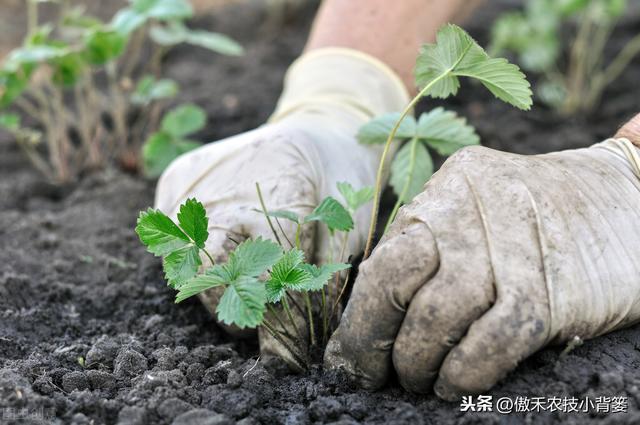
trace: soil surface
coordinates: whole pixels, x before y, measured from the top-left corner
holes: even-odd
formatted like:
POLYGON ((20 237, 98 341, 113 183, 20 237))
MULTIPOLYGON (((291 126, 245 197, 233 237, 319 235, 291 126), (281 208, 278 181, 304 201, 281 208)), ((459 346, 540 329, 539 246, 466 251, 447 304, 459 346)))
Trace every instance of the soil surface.
MULTIPOLYGON (((442 402, 434 396, 412 396, 395 385, 371 394, 350 386, 341 376, 323 372, 319 366, 305 375, 290 374, 278 360, 256 362, 256 344, 234 341, 221 331, 195 300, 175 306, 172 291, 164 285, 159 261, 146 253, 133 231, 138 211, 152 204, 154 184, 114 170, 91 176, 69 188, 55 188, 43 182, 11 143, 0 141, 0 423, 109 424, 221 424, 396 423, 401 424, 640 423, 640 327, 636 326, 585 343, 568 354, 560 357, 561 348, 545 349, 524 362, 491 392, 491 396, 628 397, 629 414, 568 414, 553 412, 505 415, 494 413, 460 412, 459 404, 442 402)), ((243 58, 221 58, 193 48, 168 57, 169 74, 181 82, 184 98, 208 108, 209 127, 199 135, 202 140, 214 140, 253 128, 265 120, 276 100, 287 64, 301 51, 314 7, 265 23, 261 8, 232 6, 215 17, 200 19, 194 24, 230 33, 248 48, 243 58)), ((597 115, 562 120, 540 105, 524 114, 499 103, 477 86, 464 87, 461 97, 445 104, 468 117, 477 128, 486 146, 527 154, 589 145, 614 133, 624 120, 640 109, 640 97, 627 87, 637 87, 640 64, 638 59, 611 90, 597 115)), ((480 41, 486 42, 486 28, 502 5, 516 2, 495 1, 467 26, 480 41)), ((630 16, 616 31, 608 54, 613 54, 627 38, 640 30, 640 19, 630 16)))

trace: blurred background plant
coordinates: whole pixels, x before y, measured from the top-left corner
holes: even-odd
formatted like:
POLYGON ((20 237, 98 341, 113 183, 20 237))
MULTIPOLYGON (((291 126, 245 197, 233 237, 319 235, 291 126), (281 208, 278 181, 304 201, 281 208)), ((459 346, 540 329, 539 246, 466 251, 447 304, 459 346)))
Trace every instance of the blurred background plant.
POLYGON ((591 112, 599 103, 606 87, 619 77, 632 60, 640 51, 640 34, 629 40, 612 60, 604 62, 603 54, 613 30, 629 6, 626 0, 531 0, 526 2, 524 10, 504 13, 494 22, 490 51, 491 55, 509 51, 517 55, 517 62, 526 70, 539 73, 542 78, 535 87, 537 98, 566 115, 582 112, 591 112), (562 43, 568 39, 568 46, 562 43))
POLYGON ((130 0, 129 5, 120 9, 108 23, 87 14, 82 6, 73 6, 69 0, 27 0, 28 32, 22 45, 8 53, 0 69, 0 126, 9 131, 37 169, 49 179, 60 184, 74 181, 85 172, 103 167, 112 161, 129 170, 143 169, 150 176, 157 176, 174 157, 199 145, 185 137, 205 126, 206 116, 202 109, 194 105, 179 106, 162 117, 167 102, 178 93, 178 83, 162 77, 162 60, 169 49, 184 43, 195 45, 224 55, 239 55, 244 52, 240 45, 223 34, 189 28, 185 22, 193 15, 193 8, 188 0, 130 0), (39 3, 56 3, 59 10, 57 18, 41 24, 38 14, 39 3))

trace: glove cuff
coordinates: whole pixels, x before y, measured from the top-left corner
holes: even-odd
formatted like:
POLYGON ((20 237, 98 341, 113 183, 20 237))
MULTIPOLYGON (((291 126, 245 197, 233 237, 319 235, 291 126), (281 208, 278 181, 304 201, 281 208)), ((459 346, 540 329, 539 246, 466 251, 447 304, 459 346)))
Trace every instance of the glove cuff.
POLYGON ((320 105, 324 106, 329 105, 342 109, 346 108, 367 120, 382 114, 401 110, 408 104, 410 97, 405 85, 395 72, 385 64, 374 57, 353 49, 331 47, 317 49, 304 54, 290 66, 285 76, 283 92, 268 122, 276 122, 295 112, 303 109, 308 110, 320 105))
POLYGON ((626 159, 637 178, 640 179, 640 154, 638 151, 640 147, 631 142, 629 139, 622 137, 611 138, 595 145, 596 146, 604 148, 626 159))

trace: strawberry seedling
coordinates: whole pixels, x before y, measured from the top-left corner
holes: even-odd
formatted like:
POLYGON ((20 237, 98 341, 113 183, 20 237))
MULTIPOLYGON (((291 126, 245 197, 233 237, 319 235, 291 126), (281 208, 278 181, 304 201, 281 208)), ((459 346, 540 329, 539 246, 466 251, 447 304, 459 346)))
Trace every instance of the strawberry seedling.
MULTIPOLYGON (((348 233, 354 225, 351 213, 372 199, 372 189, 354 190, 348 183, 340 183, 340 191, 346 196, 347 208, 331 196, 326 198, 308 215, 301 217, 290 211, 267 211, 258 184, 257 188, 262 208, 256 211, 266 216, 278 242, 260 238, 244 240, 229 254, 226 263, 216 263, 206 248, 209 221, 203 205, 195 199, 189 199, 180 206, 176 222, 159 210, 150 209, 140 214, 136 228, 139 238, 152 254, 163 257, 163 267, 168 285, 177 291, 176 303, 215 287, 225 287, 216 309, 218 321, 243 328, 253 328, 261 326, 285 347, 300 366, 308 368, 310 354, 304 341, 310 339, 312 347, 317 344, 310 292, 321 293, 322 307, 322 337, 325 342, 328 336, 330 320, 325 289, 334 275, 339 280, 339 272, 349 268, 350 264, 339 262, 317 266, 306 262, 300 239, 301 229, 316 222, 326 225, 331 233, 343 232, 345 244, 348 233), (283 246, 273 225, 272 218, 280 227, 279 218, 296 223, 295 243, 287 239, 289 246, 283 246), (297 328, 291 305, 297 292, 304 301, 308 326, 306 332, 297 328), (210 266, 203 267, 202 258, 208 259, 210 266)), ((335 300, 333 312, 340 298, 335 300)))
POLYGON ((444 155, 449 155, 461 147, 478 143, 479 139, 473 128, 467 125, 465 120, 457 117, 454 113, 438 108, 420 116, 417 122, 410 114, 417 103, 424 97, 445 98, 457 94, 460 86, 460 77, 467 77, 480 83, 499 99, 520 109, 529 110, 532 103, 530 86, 524 75, 516 65, 509 63, 506 59, 490 57, 474 39, 458 26, 450 24, 438 30, 435 44, 427 44, 423 46, 416 62, 415 79, 420 91, 401 113, 376 118, 362 127, 358 135, 360 143, 385 143, 377 174, 370 226, 364 255, 366 259, 371 251, 378 213, 385 163, 393 141, 397 139, 411 141, 399 150, 391 165, 391 184, 399 197, 386 227, 393 221, 400 205, 419 193, 433 171, 432 161, 425 145, 444 155))

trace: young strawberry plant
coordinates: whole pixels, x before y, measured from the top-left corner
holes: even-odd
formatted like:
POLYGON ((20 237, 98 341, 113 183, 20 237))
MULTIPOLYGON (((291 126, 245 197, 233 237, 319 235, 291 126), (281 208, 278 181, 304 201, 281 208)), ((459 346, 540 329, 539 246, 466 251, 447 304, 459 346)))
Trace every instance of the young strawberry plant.
MULTIPOLYGON (((423 186, 433 173, 433 163, 428 148, 435 150, 440 155, 447 156, 464 146, 475 145, 479 143, 479 138, 473 127, 467 124, 465 119, 457 116, 454 112, 447 111, 440 107, 423 114, 417 120, 411 115, 406 116, 396 131, 395 138, 401 141, 407 141, 397 152, 392 162, 390 172, 390 184, 398 197, 385 227, 385 231, 396 216, 397 212, 401 205, 409 201, 421 191, 423 186)), ((399 118, 400 113, 391 113, 375 118, 360 128, 358 135, 359 143, 368 144, 384 144, 399 118)))
POLYGON ((301 367, 309 367, 310 351, 305 341, 310 341, 313 348, 318 342, 310 293, 318 292, 321 298, 321 325, 323 342, 327 340, 332 315, 340 298, 335 299, 333 308, 329 311, 326 289, 333 276, 340 280, 340 271, 349 269, 350 263, 332 262, 318 266, 306 262, 301 246, 300 235, 303 227, 318 222, 326 226, 332 234, 343 231, 345 238, 354 225, 351 213, 372 199, 372 189, 354 190, 348 183, 340 183, 340 190, 346 196, 347 208, 333 197, 327 197, 307 216, 301 217, 290 211, 268 211, 258 185, 257 186, 261 209, 256 211, 264 215, 273 231, 276 242, 259 238, 242 241, 230 254, 226 263, 216 263, 206 248, 208 233, 208 220, 203 204, 192 198, 181 205, 177 217, 177 223, 159 210, 150 209, 140 214, 136 228, 141 241, 152 254, 163 257, 163 267, 168 284, 177 291, 176 303, 215 287, 225 287, 216 309, 219 321, 242 328, 253 328, 261 326, 286 348, 301 367), (296 224, 295 236, 284 245, 275 230, 272 219, 281 227, 279 219, 289 220, 296 224), (292 304, 306 316, 307 329, 300 329, 296 323, 292 304), (202 269, 201 257, 206 257, 212 266, 202 269), (296 295, 304 301, 304 308, 297 303, 296 295))
POLYGON ((603 63, 603 54, 613 30, 627 7, 627 0, 532 0, 527 2, 524 11, 508 12, 497 18, 492 30, 491 52, 496 53, 507 51, 515 53, 522 68, 541 74, 541 80, 536 87, 537 98, 565 114, 591 111, 599 102, 606 87, 618 78, 634 57, 640 53, 640 34, 629 40, 608 65, 603 63), (567 47, 563 45, 562 34, 575 27, 567 47), (568 58, 565 64, 562 57, 568 58))
POLYGON ((109 23, 86 15, 81 7, 69 7, 69 2, 59 2, 59 19, 45 23, 39 23, 38 6, 43 0, 26 0, 28 7, 28 34, 22 46, 9 53, 0 67, 0 108, 5 110, 0 116, 0 126, 12 134, 18 144, 38 170, 51 180, 62 183, 71 181, 87 170, 103 167, 111 158, 115 158, 123 168, 138 169, 141 144, 148 138, 144 151, 145 169, 152 175, 157 175, 170 160, 197 145, 184 137, 203 126, 204 111, 192 105, 180 110, 192 124, 186 129, 165 124, 176 121, 172 114, 162 119, 162 113, 167 102, 177 94, 178 86, 173 80, 159 78, 162 60, 169 48, 184 43, 200 46, 222 54, 239 55, 243 50, 236 42, 221 34, 188 28, 184 22, 193 15, 188 0, 130 0, 129 6, 118 11, 109 23), (153 133, 161 121, 160 133, 153 133))
POLYGON ((206 115, 202 109, 192 104, 186 104, 175 108, 167 112, 162 119, 159 130, 149 136, 142 149, 143 166, 146 175, 153 177, 159 176, 166 167, 178 156, 200 146, 199 142, 187 139, 188 135, 195 133, 204 127, 206 122, 206 115))
POLYGON ((361 143, 385 143, 377 175, 371 219, 364 257, 367 258, 371 251, 377 220, 386 158, 395 139, 411 140, 398 151, 391 166, 391 184, 399 197, 386 226, 393 221, 400 205, 419 193, 433 171, 431 159, 425 145, 430 147, 442 154, 447 155, 464 146, 478 143, 479 139, 474 130, 454 114, 438 108, 421 116, 417 122, 410 114, 417 103, 424 97, 446 98, 457 93, 460 86, 459 77, 467 77, 480 83, 499 99, 523 110, 529 110, 532 103, 530 85, 518 67, 501 58, 492 58, 460 27, 450 24, 438 30, 435 44, 427 44, 423 46, 417 60, 414 77, 420 90, 401 113, 377 118, 363 126, 358 134, 361 143))

